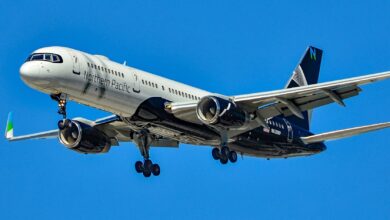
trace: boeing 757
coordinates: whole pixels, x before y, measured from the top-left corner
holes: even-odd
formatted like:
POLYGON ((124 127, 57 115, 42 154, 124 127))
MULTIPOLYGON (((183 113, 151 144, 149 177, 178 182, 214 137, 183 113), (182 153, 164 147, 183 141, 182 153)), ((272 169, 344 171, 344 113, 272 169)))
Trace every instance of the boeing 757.
POLYGON ((211 156, 222 164, 237 162, 237 154, 266 158, 283 158, 314 155, 327 149, 324 142, 390 127, 390 122, 376 124, 317 134, 310 133, 310 118, 313 109, 332 103, 345 106, 344 100, 360 94, 362 85, 390 78, 390 72, 385 72, 322 83, 318 83, 321 62, 323 51, 312 46, 308 47, 284 89, 248 94, 231 96, 209 92, 115 62, 102 55, 94 55, 64 47, 47 47, 36 50, 29 56, 20 68, 20 76, 25 83, 32 88, 47 94, 58 103, 58 112, 62 117, 54 130, 20 136, 14 136, 12 113, 9 114, 6 130, 6 139, 13 141, 32 139, 58 138, 61 143, 70 150, 86 154, 107 153, 112 146, 118 146, 122 142, 134 142, 139 149, 144 160, 135 162, 135 170, 147 177, 160 175, 160 166, 150 159, 150 148, 155 147, 179 147, 180 143, 212 147, 211 156), (68 119, 66 106, 68 101, 73 101, 112 113, 109 117, 93 120, 82 118, 68 119))

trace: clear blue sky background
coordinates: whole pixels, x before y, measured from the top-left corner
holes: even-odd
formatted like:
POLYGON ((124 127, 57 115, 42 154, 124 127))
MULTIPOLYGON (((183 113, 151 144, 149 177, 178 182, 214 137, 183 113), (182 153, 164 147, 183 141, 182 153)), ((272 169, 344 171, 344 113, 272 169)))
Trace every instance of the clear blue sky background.
MULTIPOLYGON (((3 1, 0 11, 0 45, 1 93, 0 124, 5 127, 7 112, 13 110, 16 134, 38 131, 55 128, 59 117, 56 113, 56 104, 47 96, 26 86, 20 79, 18 71, 25 58, 36 48, 54 45, 68 46, 95 54, 103 54, 118 62, 127 61, 128 65, 215 92, 230 95, 264 91, 282 88, 306 47, 312 45, 325 49, 320 81, 326 81, 390 70, 390 1, 380 1, 168 1, 70 1, 3 1)), ((66 149, 57 140, 8 143, 1 137, 0 142, 0 219, 154 219, 158 218, 177 219, 390 219, 390 162, 389 129, 373 133, 328 143, 328 150, 316 156, 283 160, 268 160, 246 157, 233 165, 222 166, 210 157, 211 148, 182 145, 180 149, 152 149, 153 161, 159 163, 162 168, 161 177, 146 179, 134 171, 134 161, 141 159, 138 149, 132 143, 125 143, 103 155, 82 155, 66 149)), ((343 108, 334 104, 317 109, 314 113, 312 128, 315 133, 390 120, 389 109, 390 80, 363 87, 362 95, 346 101, 347 107, 343 108)), ((73 103, 69 105, 69 116, 81 116, 93 119, 109 114, 73 103)))

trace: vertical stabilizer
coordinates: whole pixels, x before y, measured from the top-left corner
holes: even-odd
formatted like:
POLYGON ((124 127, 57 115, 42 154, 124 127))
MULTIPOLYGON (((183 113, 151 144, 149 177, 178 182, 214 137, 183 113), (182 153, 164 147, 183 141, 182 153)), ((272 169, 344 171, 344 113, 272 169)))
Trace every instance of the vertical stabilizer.
MULTIPOLYGON (((322 56, 323 50, 310 46, 306 50, 304 54, 299 63, 293 72, 293 73, 286 86, 286 88, 290 88, 315 84, 318 82, 319 75, 322 56)), ((287 120, 305 129, 309 130, 310 126, 311 111, 305 111, 301 113, 304 117, 304 120, 296 116, 291 116, 287 117, 287 120)))

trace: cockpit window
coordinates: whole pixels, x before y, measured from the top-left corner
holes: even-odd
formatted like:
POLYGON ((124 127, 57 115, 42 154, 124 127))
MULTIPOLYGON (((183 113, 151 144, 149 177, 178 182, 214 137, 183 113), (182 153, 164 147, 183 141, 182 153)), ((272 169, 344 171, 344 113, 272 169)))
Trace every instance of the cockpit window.
POLYGON ((52 59, 52 55, 50 54, 44 54, 44 60, 46 61, 50 61, 51 63, 52 59))
POLYGON ((62 59, 59 55, 53 54, 53 62, 56 63, 61 63, 62 61, 62 59))
POLYGON ((31 61, 42 60, 43 60, 43 56, 44 58, 43 54, 36 54, 32 56, 31 61))
POLYGON ((33 61, 46 61, 54 63, 62 63, 63 61, 62 57, 60 55, 48 53, 33 53, 35 54, 31 54, 26 60, 26 62, 33 61))

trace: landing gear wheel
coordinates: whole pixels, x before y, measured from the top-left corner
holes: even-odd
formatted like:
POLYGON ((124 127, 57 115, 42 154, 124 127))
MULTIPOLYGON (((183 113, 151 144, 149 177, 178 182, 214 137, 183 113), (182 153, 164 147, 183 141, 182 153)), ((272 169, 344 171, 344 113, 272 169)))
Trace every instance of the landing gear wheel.
POLYGON ((58 128, 61 130, 65 129, 65 128, 69 127, 70 123, 71 125, 71 120, 67 119, 61 119, 63 120, 59 120, 57 126, 58 124, 58 128))
POLYGON ((225 154, 221 154, 220 159, 220 163, 223 164, 227 164, 228 160, 228 158, 225 154))
POLYGON ((220 154, 221 156, 220 150, 217 148, 213 148, 212 152, 212 156, 215 160, 219 160, 220 158, 220 154))
POLYGON ((235 163, 236 162, 238 157, 237 158, 237 153, 234 151, 230 151, 228 154, 228 158, 230 162, 235 163))
POLYGON ((152 162, 152 161, 148 159, 144 161, 144 168, 145 170, 149 170, 149 172, 152 168, 153 163, 152 162))
POLYGON ((226 155, 224 156, 228 157, 229 150, 228 147, 222 147, 221 150, 221 155, 226 155))
POLYGON ((143 163, 141 161, 137 161, 135 164, 135 168, 137 173, 142 173, 143 171, 143 163))
POLYGON ((152 167, 151 171, 154 176, 159 176, 160 172, 160 168, 158 164, 153 164, 152 167))
POLYGON ((149 170, 145 170, 147 169, 143 170, 143 173, 144 177, 150 177, 151 175, 151 171, 149 170))
POLYGON ((59 120, 58 123, 58 127, 61 131, 62 130, 66 127, 64 121, 65 120, 59 120))

